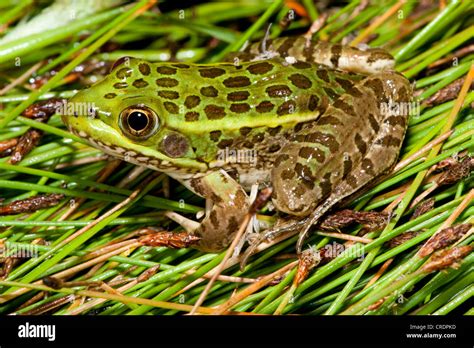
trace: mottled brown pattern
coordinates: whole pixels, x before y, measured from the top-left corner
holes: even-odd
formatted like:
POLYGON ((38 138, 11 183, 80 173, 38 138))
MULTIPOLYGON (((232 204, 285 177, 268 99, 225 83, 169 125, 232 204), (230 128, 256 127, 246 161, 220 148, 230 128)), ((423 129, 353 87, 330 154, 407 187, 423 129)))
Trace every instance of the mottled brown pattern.
POLYGON ((317 131, 317 132, 309 134, 304 137, 304 141, 314 143, 318 143, 328 148, 332 152, 336 152, 339 148, 339 144, 336 137, 334 135, 317 131))
POLYGON ((377 141, 377 144, 387 147, 397 147, 400 145, 401 141, 401 139, 394 137, 390 135, 386 135, 386 136, 382 138, 377 141))
POLYGON ((314 111, 318 107, 319 101, 319 97, 313 94, 313 95, 310 96, 308 104, 308 108, 310 111, 314 111))
POLYGON ((266 93, 271 97, 285 97, 291 95, 292 93, 291 89, 288 86, 284 85, 274 85, 266 88, 266 93))
POLYGON ((235 77, 230 77, 224 80, 223 82, 224 86, 228 87, 229 88, 236 88, 249 86, 251 83, 250 79, 248 77, 244 76, 237 76, 235 77))
POLYGON ((177 69, 167 66, 160 66, 156 69, 159 74, 168 75, 172 75, 176 74, 177 70, 177 69))
POLYGON ((374 115, 372 113, 368 113, 368 119, 371 127, 376 134, 378 132, 380 128, 379 124, 376 119, 374 115))
POLYGON ((344 178, 351 172, 352 168, 352 161, 350 157, 348 157, 344 159, 343 164, 343 178, 344 178))
POLYGON ((241 127, 239 130, 240 134, 243 136, 245 136, 249 134, 252 130, 252 128, 250 127, 241 127))
POLYGON ((199 104, 201 100, 199 96, 193 95, 191 95, 186 97, 184 104, 188 109, 191 109, 195 107, 199 104))
POLYGON ((329 76, 328 73, 329 72, 325 69, 319 69, 316 71, 316 75, 322 80, 326 82, 330 82, 329 76))
POLYGON ((235 91, 237 92, 232 92, 227 95, 227 100, 230 101, 236 102, 237 101, 242 101, 247 100, 250 95, 251 94, 247 91, 235 91))
POLYGON ((356 133, 354 139, 356 146, 360 153, 363 155, 367 152, 367 144, 359 133, 356 133))
POLYGON ((150 66, 148 64, 144 63, 140 63, 139 66, 139 71, 140 71, 142 75, 147 76, 150 74, 151 70, 150 66))
POLYGON ((131 76, 132 74, 132 69, 128 68, 123 68, 118 70, 116 74, 116 77, 120 79, 125 79, 131 76))
POLYGON ((210 133, 210 137, 211 141, 216 142, 219 140, 222 134, 223 133, 219 130, 215 130, 217 131, 211 131, 210 133))
POLYGON ((324 116, 318 119, 318 125, 333 125, 337 126, 338 125, 342 125, 342 123, 338 118, 334 116, 328 115, 329 116, 324 116))
POLYGON ((164 91, 158 91, 158 96, 159 96, 166 99, 178 99, 179 97, 179 93, 175 91, 162 90, 164 91))
POLYGON ((226 115, 224 107, 216 106, 218 105, 208 104, 204 109, 208 119, 222 119, 226 115))
POLYGON ((353 106, 344 101, 340 99, 335 102, 334 101, 333 107, 337 108, 341 110, 345 113, 349 115, 354 117, 358 117, 357 113, 355 111, 353 106))
POLYGON ((133 86, 137 88, 144 88, 148 86, 148 82, 143 79, 138 79, 133 82, 133 86))
POLYGON ((278 107, 277 114, 279 116, 281 116, 294 113, 296 110, 296 105, 295 101, 291 100, 289 100, 284 102, 278 107))
POLYGON ((211 86, 205 86, 200 89, 200 93, 204 96, 209 97, 215 97, 218 95, 218 91, 215 87, 211 86))
POLYGON ((199 72, 202 77, 207 78, 215 78, 224 74, 225 74, 225 70, 220 68, 208 68, 204 69, 199 69, 199 72))
POLYGON ((273 65, 267 62, 258 62, 260 63, 253 64, 248 66, 247 69, 251 74, 258 75, 264 74, 269 72, 273 69, 273 65))
POLYGON ((123 89, 128 87, 128 84, 125 82, 118 82, 116 83, 112 86, 116 89, 123 89))
POLYGON ((239 113, 244 113, 249 111, 250 109, 250 105, 246 103, 233 103, 232 105, 231 103, 230 109, 232 112, 239 113))
POLYGON ((163 104, 166 110, 170 113, 174 114, 178 114, 179 112, 179 107, 175 103, 166 101, 168 102, 164 102, 164 104, 163 104))
POLYGON ((278 126, 273 128, 268 128, 267 130, 270 135, 273 136, 277 135, 280 132, 282 128, 282 126, 278 126))
POLYGON ((342 45, 336 44, 332 46, 331 51, 332 56, 331 56, 330 60, 333 66, 336 68, 339 66, 339 59, 341 55, 342 51, 342 45))
POLYGON ((178 80, 171 78, 160 78, 155 80, 156 84, 161 87, 174 87, 178 85, 179 84, 178 80))
POLYGON ((257 112, 262 113, 266 113, 272 111, 273 107, 274 109, 274 104, 269 101, 261 101, 256 107, 257 112))
POLYGON ((330 88, 324 87, 323 88, 323 89, 328 97, 333 101, 339 98, 340 95, 334 90, 330 88))
POLYGON ((289 76, 289 79, 292 83, 295 86, 302 89, 307 89, 311 88, 312 84, 312 82, 305 76, 301 74, 293 74, 289 76))
POLYGON ((323 163, 325 160, 325 153, 321 150, 319 148, 313 147, 302 147, 299 151, 298 155, 303 158, 308 159, 316 159, 319 163, 323 163))
POLYGON ((185 119, 187 122, 191 122, 198 121, 199 119, 199 113, 194 111, 190 111, 192 112, 187 112, 185 115, 185 119))

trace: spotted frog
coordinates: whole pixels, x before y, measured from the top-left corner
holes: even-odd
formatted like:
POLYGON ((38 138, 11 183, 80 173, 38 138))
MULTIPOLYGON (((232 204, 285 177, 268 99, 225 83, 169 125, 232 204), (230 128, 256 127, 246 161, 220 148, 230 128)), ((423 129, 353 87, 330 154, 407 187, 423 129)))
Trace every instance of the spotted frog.
POLYGON ((92 112, 75 112, 62 117, 70 131, 107 153, 120 159, 166 173, 212 204, 203 220, 189 231, 201 238, 195 248, 211 252, 219 251, 230 244, 250 205, 248 194, 251 185, 272 186, 272 203, 278 211, 307 222, 300 233, 299 250, 310 227, 332 207, 363 189, 389 171, 395 163, 406 131, 407 115, 393 112, 385 105, 409 102, 413 95, 408 79, 393 70, 394 59, 382 49, 360 49, 343 45, 308 41, 302 37, 288 37, 249 46, 246 50, 232 55, 226 62, 215 64, 193 64, 174 62, 151 63, 140 59, 126 58, 119 60, 105 79, 78 93, 70 102, 77 106, 94 104, 92 112))

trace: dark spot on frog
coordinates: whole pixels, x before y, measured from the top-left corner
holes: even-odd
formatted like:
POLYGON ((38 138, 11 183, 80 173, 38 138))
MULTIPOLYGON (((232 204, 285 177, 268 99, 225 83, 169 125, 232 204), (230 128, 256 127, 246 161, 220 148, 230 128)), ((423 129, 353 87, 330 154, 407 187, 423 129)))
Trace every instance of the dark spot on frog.
POLYGON ((186 69, 190 68, 190 66, 186 64, 182 63, 175 63, 177 64, 172 64, 172 66, 178 68, 182 69, 186 69))
POLYGON ((368 79, 363 85, 371 89, 376 97, 379 103, 384 102, 388 102, 388 100, 385 94, 384 88, 383 87, 383 83, 380 79, 376 78, 371 78, 373 79, 368 79))
POLYGON ((169 102, 164 102, 164 106, 167 111, 173 114, 178 114, 179 112, 179 107, 175 103, 169 102))
POLYGON ((244 113, 249 111, 250 109, 250 105, 246 103, 233 103, 232 105, 231 103, 230 109, 232 112, 239 113, 244 113))
POLYGON ((226 87, 231 88, 236 88, 249 86, 251 83, 249 78, 245 76, 237 76, 235 77, 231 77, 224 80, 223 83, 226 87))
POLYGON ((179 84, 178 80, 171 78, 160 78, 155 80, 156 84, 161 87, 174 87, 178 85, 179 84))
POLYGON ((398 125, 403 128, 405 127, 406 119, 404 116, 391 116, 383 122, 392 126, 396 126, 398 125))
POLYGON ((166 66, 160 66, 156 69, 159 74, 168 75, 172 75, 176 74, 177 70, 177 69, 172 67, 166 66))
POLYGON ((261 113, 265 113, 269 112, 274 108, 274 104, 269 101, 261 101, 256 107, 257 112, 261 113))
POLYGON ((194 111, 190 111, 192 112, 187 112, 185 115, 185 119, 187 122, 191 122, 198 121, 199 119, 199 113, 194 111))
POLYGON ((248 66, 247 69, 250 73, 255 75, 259 75, 267 73, 273 69, 273 65, 267 62, 261 62, 259 63, 253 64, 248 66))
POLYGON ((283 102, 278 108, 277 113, 280 117, 281 116, 294 113, 296 109, 296 103, 292 100, 291 100, 283 102))
POLYGON ((217 215, 217 211, 213 210, 212 210, 210 214, 210 220, 214 228, 218 228, 219 224, 219 220, 217 215))
POLYGON ((253 143, 250 141, 246 141, 243 143, 243 147, 247 148, 248 149, 252 149, 254 147, 254 143, 253 143))
POLYGON ((332 184, 330 179, 331 179, 331 172, 327 173, 323 176, 323 180, 320 182, 319 186, 321 190, 321 196, 323 197, 327 197, 332 191, 332 184))
POLYGON ((316 75, 322 80, 326 82, 330 82, 329 76, 327 70, 325 69, 319 69, 316 71, 316 75))
POLYGON ((324 87, 323 88, 323 89, 328 97, 333 101, 339 98, 340 95, 334 90, 330 88, 324 87))
POLYGON ((328 115, 329 116, 325 116, 318 119, 317 124, 320 125, 342 125, 342 123, 338 118, 334 116, 328 115))
POLYGON ((348 157, 344 159, 343 164, 343 178, 344 178, 351 172, 352 168, 352 161, 350 157, 348 157))
POLYGON ((215 130, 217 131, 211 131, 210 133, 210 137, 211 141, 216 142, 218 141, 222 134, 223 133, 219 130, 215 130))
POLYGON ((267 94, 271 97, 285 97, 291 95, 292 93, 291 89, 288 86, 284 85, 273 85, 275 86, 270 86, 266 88, 266 90, 267 94))
POLYGON ((331 134, 318 132, 308 134, 304 137, 304 141, 314 143, 318 143, 326 147, 332 152, 336 152, 339 148, 339 144, 335 136, 331 134))
POLYGON ((340 99, 335 102, 334 101, 333 107, 337 108, 341 110, 348 115, 355 117, 357 117, 357 115, 352 105, 350 105, 344 101, 340 99))
POLYGON ((338 44, 334 44, 331 49, 331 53, 332 55, 330 59, 331 63, 336 69, 339 65, 339 61, 342 51, 342 45, 338 44))
POLYGON ((218 95, 218 91, 215 87, 211 86, 205 86, 207 87, 203 87, 200 89, 200 93, 204 96, 209 97, 215 97, 218 95))
POLYGON ((306 69, 311 67, 312 65, 309 63, 302 61, 298 60, 300 61, 298 61, 292 65, 294 67, 298 69, 306 69))
POLYGON ((372 49, 372 50, 367 60, 368 63, 372 63, 377 61, 380 60, 393 60, 393 58, 389 53, 384 50, 380 49, 372 49))
POLYGON ((394 137, 390 135, 387 135, 381 139, 377 140, 376 144, 381 145, 387 147, 391 146, 396 147, 400 146, 401 142, 401 139, 399 138, 394 137))
POLYGON ((252 141, 253 143, 257 143, 263 141, 264 137, 264 134, 260 133, 253 135, 252 141))
POLYGON ((277 135, 280 132, 282 128, 282 126, 278 126, 273 128, 268 128, 267 130, 270 135, 273 136, 277 135))
POLYGON ((104 95, 104 98, 108 99, 112 99, 116 97, 117 95, 114 93, 108 93, 104 95))
POLYGON ((363 139, 358 132, 357 134, 356 132, 354 140, 357 147, 360 153, 363 155, 366 153, 367 149, 367 145, 363 139))
POLYGON ((236 101, 242 101, 247 100, 250 95, 251 94, 247 91, 235 91, 237 92, 232 92, 227 95, 227 100, 235 102, 236 101))
POLYGON ((341 78, 335 78, 335 81, 347 92, 349 92, 353 87, 353 83, 349 80, 341 78))
POLYGON ((314 177, 312 174, 311 169, 307 166, 300 163, 296 163, 295 167, 295 171, 304 184, 306 186, 311 189, 314 187, 314 177))
POLYGON ((159 91, 158 94, 161 97, 167 99, 178 99, 179 97, 179 93, 175 91, 163 90, 164 91, 159 91))
POLYGON ((239 227, 239 223, 238 222, 234 216, 233 216, 231 217, 230 217, 227 228, 228 231, 237 231, 239 227))
POLYGON ((206 114, 208 119, 220 119, 224 118, 226 114, 225 111, 224 107, 217 106, 217 105, 210 104, 206 106, 204 110, 206 114))
POLYGON ((371 113, 369 113, 368 116, 369 122, 371 127, 376 134, 378 132, 380 128, 379 124, 376 119, 374 115, 371 113))
POLYGON ((231 146, 233 144, 233 140, 231 139, 224 139, 220 141, 217 146, 221 149, 225 149, 227 147, 231 146))
POLYGON ((270 153, 274 153, 280 150, 281 148, 282 147, 278 144, 274 144, 270 145, 270 146, 267 151, 270 153))
POLYGON ((290 168, 285 168, 281 173, 281 179, 286 180, 290 180, 294 178, 296 174, 294 170, 290 168))
POLYGON ((305 76, 301 74, 291 74, 293 75, 289 76, 289 79, 292 83, 295 86, 302 89, 307 89, 311 87, 312 86, 312 82, 305 76))
POLYGON ((165 154, 169 156, 174 158, 183 156, 187 152, 189 147, 188 140, 183 136, 179 134, 175 133, 168 134, 170 135, 165 136, 161 143, 161 148, 165 154))
POLYGON ((240 134, 243 136, 245 136, 249 134, 252 130, 252 128, 250 127, 241 127, 239 130, 240 134))
POLYGON ((275 164, 274 162, 274 167, 276 168, 280 167, 281 164, 286 161, 290 158, 290 156, 286 154, 280 154, 276 159, 275 164))
POLYGON ((371 160, 367 158, 364 158, 361 163, 361 168, 367 173, 372 176, 374 176, 376 175, 373 169, 373 164, 371 160))
POLYGON ((345 178, 345 181, 353 188, 357 188, 358 184, 357 183, 357 179, 354 175, 350 174, 345 178))
POLYGON ((308 108, 310 111, 314 111, 318 106, 319 100, 318 96, 314 95, 311 95, 309 99, 308 106, 308 108))
POLYGON ((144 88, 148 86, 148 82, 143 79, 138 79, 133 82, 133 86, 137 88, 144 88))
POLYGON ((193 95, 189 95, 191 96, 187 96, 185 100, 184 105, 189 109, 196 107, 200 102, 201 100, 199 96, 193 95))
POLYGON ((284 58, 288 56, 288 53, 289 49, 293 47, 295 41, 293 37, 289 37, 278 47, 277 51, 280 55, 280 56, 284 58))
POLYGON ((225 70, 220 68, 209 68, 205 69, 199 69, 199 72, 202 77, 207 78, 215 78, 224 74, 225 74, 225 70))
POLYGON ((308 159, 317 159, 315 160, 322 164, 325 160, 325 154, 321 149, 314 147, 302 147, 299 151, 298 155, 303 158, 308 159))
POLYGON ((128 84, 125 82, 118 82, 116 83, 112 86, 116 89, 123 89, 128 87, 128 84))
POLYGON ((151 70, 149 65, 145 63, 140 63, 139 66, 139 71, 140 71, 142 75, 147 76, 149 75, 151 70))
POLYGON ((126 67, 117 71, 116 76, 117 78, 121 79, 125 79, 131 76, 132 74, 132 69, 130 67, 126 67))

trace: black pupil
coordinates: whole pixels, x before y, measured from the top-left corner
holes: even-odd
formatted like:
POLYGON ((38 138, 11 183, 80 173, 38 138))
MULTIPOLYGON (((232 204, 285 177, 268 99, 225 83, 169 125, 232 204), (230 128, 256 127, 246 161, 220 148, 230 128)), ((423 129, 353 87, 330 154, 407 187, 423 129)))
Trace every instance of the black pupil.
POLYGON ((129 125, 130 128, 135 131, 140 131, 146 128, 148 124, 148 117, 143 112, 137 111, 133 111, 133 112, 129 114, 127 121, 129 125))

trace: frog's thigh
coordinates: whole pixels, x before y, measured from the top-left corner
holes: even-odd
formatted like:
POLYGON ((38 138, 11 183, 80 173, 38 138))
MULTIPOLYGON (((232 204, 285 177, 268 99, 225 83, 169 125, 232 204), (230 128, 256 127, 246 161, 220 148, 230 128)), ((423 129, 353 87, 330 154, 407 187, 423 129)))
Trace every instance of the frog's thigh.
POLYGON ((198 228, 194 233, 202 238, 196 247, 201 250, 210 252, 222 250, 230 244, 249 208, 249 201, 247 195, 241 186, 224 171, 216 171, 199 178, 191 179, 185 184, 195 193, 209 200, 213 203, 211 210, 205 217, 198 228))

